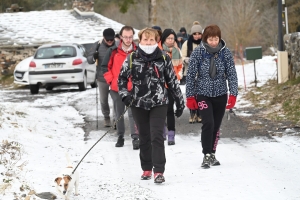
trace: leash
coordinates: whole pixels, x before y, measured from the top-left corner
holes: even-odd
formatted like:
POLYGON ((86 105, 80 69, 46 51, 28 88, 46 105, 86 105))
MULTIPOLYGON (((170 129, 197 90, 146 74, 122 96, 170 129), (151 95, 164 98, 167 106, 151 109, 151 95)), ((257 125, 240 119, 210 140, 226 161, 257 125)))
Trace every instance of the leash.
POLYGON ((86 156, 96 145, 96 144, 104 138, 111 129, 112 131, 112 129, 116 124, 124 115, 127 111, 131 105, 133 101, 133 98, 132 100, 128 106, 127 105, 123 113, 119 118, 119 119, 116 120, 113 126, 111 126, 103 136, 97 141, 96 142, 87 152, 80 161, 72 172, 73 175, 74 173, 83 160, 86 156))

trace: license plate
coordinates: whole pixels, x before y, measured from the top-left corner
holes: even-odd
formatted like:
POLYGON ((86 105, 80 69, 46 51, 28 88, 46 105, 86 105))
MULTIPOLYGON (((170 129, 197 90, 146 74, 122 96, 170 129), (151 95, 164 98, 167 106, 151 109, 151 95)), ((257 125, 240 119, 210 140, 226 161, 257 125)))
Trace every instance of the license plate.
POLYGON ((63 68, 63 64, 48 64, 44 65, 45 67, 45 69, 58 68, 63 68))
POLYGON ((22 74, 20 73, 15 73, 15 76, 19 78, 22 78, 22 74))

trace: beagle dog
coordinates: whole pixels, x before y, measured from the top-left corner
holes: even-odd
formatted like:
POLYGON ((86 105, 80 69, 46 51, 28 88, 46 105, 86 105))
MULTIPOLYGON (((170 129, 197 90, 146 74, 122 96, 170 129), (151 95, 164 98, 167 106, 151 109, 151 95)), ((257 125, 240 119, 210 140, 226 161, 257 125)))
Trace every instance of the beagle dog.
POLYGON ((67 153, 66 152, 67 163, 68 161, 68 166, 61 171, 59 175, 55 178, 56 188, 59 194, 63 199, 68 200, 69 200, 74 186, 75 186, 75 196, 79 195, 78 194, 78 186, 79 178, 77 170, 73 173, 73 169, 74 170, 71 164, 71 162, 67 153))

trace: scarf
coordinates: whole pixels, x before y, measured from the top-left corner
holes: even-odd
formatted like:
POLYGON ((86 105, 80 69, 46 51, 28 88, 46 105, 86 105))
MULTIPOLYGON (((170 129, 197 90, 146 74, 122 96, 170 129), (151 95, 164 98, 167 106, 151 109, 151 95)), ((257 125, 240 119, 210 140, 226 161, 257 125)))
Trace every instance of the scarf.
POLYGON ((203 42, 203 44, 209 54, 211 55, 210 60, 210 64, 209 73, 211 78, 214 78, 216 74, 217 68, 216 70, 215 60, 214 58, 216 57, 218 52, 219 52, 222 47, 222 43, 220 41, 218 45, 216 45, 218 46, 214 48, 208 45, 210 44, 203 42))
POLYGON ((197 44, 198 46, 201 42, 201 39, 197 40, 194 40, 193 35, 190 35, 188 39, 187 46, 187 57, 191 57, 190 56, 193 50, 193 43, 197 44))
POLYGON ((149 54, 145 53, 138 45, 138 56, 142 58, 145 62, 149 62, 156 59, 157 57, 158 52, 161 51, 157 46, 153 53, 149 54))
POLYGON ((173 66, 180 66, 178 65, 182 64, 182 57, 179 49, 177 49, 174 45, 171 50, 168 46, 167 47, 164 43, 163 46, 163 50, 169 53, 170 55, 171 53, 171 57, 173 66))
POLYGON ((127 53, 133 50, 133 45, 131 44, 128 49, 124 48, 123 43, 122 45, 122 50, 126 53, 127 53))

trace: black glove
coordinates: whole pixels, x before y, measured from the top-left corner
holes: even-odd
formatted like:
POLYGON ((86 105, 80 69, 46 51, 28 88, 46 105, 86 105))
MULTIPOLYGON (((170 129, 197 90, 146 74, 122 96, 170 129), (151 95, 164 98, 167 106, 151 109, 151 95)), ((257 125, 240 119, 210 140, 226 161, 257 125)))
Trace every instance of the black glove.
POLYGON ((98 58, 98 52, 96 52, 93 54, 93 57, 96 61, 98 58))
POLYGON ((125 97, 122 99, 123 102, 127 107, 131 104, 132 100, 131 96, 130 95, 125 97))
POLYGON ((177 109, 175 112, 175 116, 178 118, 182 115, 183 111, 183 109, 177 109))

